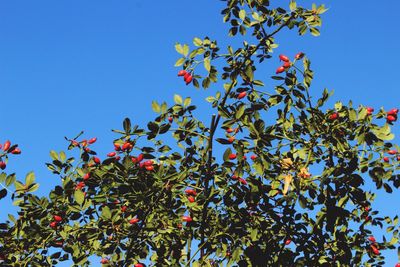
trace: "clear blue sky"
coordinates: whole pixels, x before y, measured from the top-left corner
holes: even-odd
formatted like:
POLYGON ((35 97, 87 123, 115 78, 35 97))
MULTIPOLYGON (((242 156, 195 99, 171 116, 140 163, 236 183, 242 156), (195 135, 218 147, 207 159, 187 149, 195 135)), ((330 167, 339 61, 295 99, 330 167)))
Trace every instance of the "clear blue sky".
MULTIPOLYGON (((119 128, 124 117, 130 117, 134 123, 143 125, 154 117, 151 108, 151 100, 168 100, 170 104, 174 93, 195 97, 197 105, 203 105, 200 101, 215 90, 204 92, 185 86, 176 76, 177 70, 173 66, 178 57, 174 49, 174 42, 191 43, 193 37, 209 36, 227 44, 226 35, 227 25, 223 24, 219 13, 223 3, 217 0, 187 1, 116 1, 94 0, 79 1, 22 0, 18 1, 2 1, 0 8, 0 99, 1 106, 0 143, 8 139, 19 144, 23 152, 21 156, 12 159, 6 170, 15 170, 21 180, 28 171, 35 171, 41 187, 38 193, 42 195, 60 181, 48 171, 43 163, 50 161, 48 154, 51 149, 59 151, 66 148, 64 136, 71 137, 84 129, 87 138, 95 136, 99 138, 95 148, 102 156, 112 148, 112 141, 116 136, 109 130, 119 128)), ((378 108, 382 106, 389 108, 400 106, 398 75, 400 29, 398 19, 399 1, 333 1, 321 0, 316 3, 324 3, 331 9, 325 14, 321 37, 300 37, 293 32, 276 37, 280 45, 275 54, 283 53, 291 55, 303 50, 311 59, 316 78, 312 88, 312 94, 318 95, 324 87, 335 90, 334 100, 353 101, 355 105, 364 104, 378 108)), ((393 214, 398 210, 399 194, 390 196, 384 194, 378 201, 377 208, 393 214), (385 201, 390 201, 391 205, 385 205, 385 201)), ((0 220, 10 211, 8 200, 3 199, 0 220)), ((388 266, 393 266, 398 257, 394 251, 387 259, 388 266)), ((270 61, 271 70, 276 67, 277 61, 270 61)), ((264 73, 267 80, 273 73, 264 73)), ((395 129, 395 133, 400 134, 399 125, 395 129)), ((311 1, 299 1, 305 5, 311 1)), ((203 116, 207 109, 202 108, 203 116)), ((286 4, 290 1, 278 1, 286 4)))

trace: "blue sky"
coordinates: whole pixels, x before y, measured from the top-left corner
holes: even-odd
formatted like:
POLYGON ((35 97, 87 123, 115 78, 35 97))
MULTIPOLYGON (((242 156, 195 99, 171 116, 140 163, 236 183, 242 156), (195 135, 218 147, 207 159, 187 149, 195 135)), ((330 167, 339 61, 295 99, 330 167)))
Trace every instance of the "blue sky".
MULTIPOLYGON (((134 123, 143 125, 154 117, 150 104, 152 100, 172 102, 173 93, 193 97, 204 117, 207 112, 207 104, 201 102, 206 96, 215 92, 215 88, 205 92, 186 86, 176 76, 177 69, 173 67, 178 56, 174 49, 175 42, 192 44, 192 38, 208 36, 225 44, 231 41, 226 37, 227 25, 223 24, 219 13, 223 3, 215 0, 189 1, 107 1, 103 0, 71 1, 37 1, 21 0, 17 1, 2 1, 0 11, 0 70, 1 106, 0 143, 8 139, 19 144, 23 152, 21 156, 12 158, 7 170, 14 170, 21 180, 27 172, 34 171, 41 186, 38 194, 43 194, 59 182, 57 177, 48 172, 44 163, 50 161, 48 156, 51 149, 58 151, 66 149, 65 136, 72 137, 84 129, 86 138, 99 137, 95 148, 102 156, 112 149, 112 141, 116 136, 109 130, 119 128, 124 117, 130 117, 134 123)), ((399 45, 400 31, 397 11, 400 7, 400 1, 388 0, 380 2, 355 0, 351 1, 318 1, 326 4, 329 10, 325 15, 320 38, 300 37, 294 32, 284 33, 276 38, 280 46, 275 52, 276 56, 282 53, 292 55, 302 50, 310 57, 316 78, 311 91, 317 97, 324 87, 335 90, 334 100, 348 101, 352 99, 355 105, 364 104, 377 108, 384 106, 388 109, 399 106, 398 64, 400 60, 399 45)), ((385 205, 386 200, 399 205, 399 195, 384 195, 378 199, 378 208, 395 215, 397 205, 385 205)), ((387 259, 388 266, 393 266, 398 257, 394 251, 387 259)), ((258 75, 266 81, 273 71, 258 75)), ((267 63, 272 71, 278 62, 273 60, 267 63)), ((11 209, 6 207, 0 214, 1 220, 11 209)), ((3 207, 9 205, 9 200, 2 199, 3 207)), ((393 129, 398 136, 400 125, 393 129)), ((299 1, 303 6, 312 2, 299 1)))

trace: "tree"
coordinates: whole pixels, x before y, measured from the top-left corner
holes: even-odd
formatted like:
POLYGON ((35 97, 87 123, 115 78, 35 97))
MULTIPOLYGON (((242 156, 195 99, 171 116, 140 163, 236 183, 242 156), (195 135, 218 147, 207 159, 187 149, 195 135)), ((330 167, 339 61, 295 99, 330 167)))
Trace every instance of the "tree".
MULTIPOLYGON (((243 35, 247 39, 240 48, 227 47, 223 53, 216 40, 193 38, 194 50, 178 43, 175 48, 181 56, 176 63, 186 84, 207 89, 214 83, 222 88, 206 99, 214 111, 209 123, 198 120, 195 115, 196 109, 190 99, 175 95, 173 106, 153 101, 152 108, 159 115, 143 129, 125 118, 122 130, 113 130, 120 136, 114 141, 115 149, 102 161, 93 149, 96 138, 82 139, 82 133, 74 138, 67 138, 68 149, 80 152, 76 160, 63 152, 51 152, 52 162, 47 164, 49 170, 61 178, 61 183, 45 197, 40 198, 32 193, 38 188, 33 172, 27 175, 24 182, 16 180, 15 174, 0 174, 0 183, 16 187, 11 197, 19 208, 19 218, 9 215, 9 220, 0 225, 0 260, 7 266, 31 265, 48 266, 71 258, 76 265, 89 266, 88 256, 96 255, 102 258, 100 263, 110 266, 144 266, 145 261, 157 266, 356 266, 360 265, 381 266, 385 262, 379 251, 395 248, 399 238, 398 219, 381 216, 372 208, 375 195, 381 188, 389 193, 400 186, 398 147, 390 142, 394 137, 390 129, 397 119, 398 109, 374 111, 370 108, 337 102, 333 108, 323 108, 331 93, 325 89, 318 100, 314 101, 309 92, 313 76, 309 59, 300 51, 292 57, 280 55, 281 64, 266 87, 256 69, 265 61, 279 62, 272 54, 277 45, 275 39, 282 30, 297 30, 300 36, 309 33, 318 36, 322 13, 326 11, 323 5, 306 9, 291 1, 289 9, 271 7, 269 0, 225 0, 227 6, 222 12, 224 21, 230 24, 229 36, 243 35), (387 229, 387 237, 378 241, 371 234, 374 226, 387 229), (370 180, 377 187, 375 192, 366 191, 364 184, 370 180), (176 142, 170 142, 166 136, 171 133, 176 142), (271 83, 276 83, 274 93, 270 87, 271 83)), ((4 144, 2 158, 6 162, 8 155, 21 153, 16 145, 4 144)), ((1 199, 8 194, 4 188, 0 193, 1 199)))

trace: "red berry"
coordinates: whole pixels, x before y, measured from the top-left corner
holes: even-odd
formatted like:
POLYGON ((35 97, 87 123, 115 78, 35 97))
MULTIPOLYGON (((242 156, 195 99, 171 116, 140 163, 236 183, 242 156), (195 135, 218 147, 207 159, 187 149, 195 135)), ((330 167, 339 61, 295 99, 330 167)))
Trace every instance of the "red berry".
POLYGON ((116 151, 120 151, 121 150, 121 146, 118 144, 114 144, 114 150, 116 151))
POLYGON ((188 201, 191 203, 195 202, 195 198, 192 196, 188 196, 188 201))
POLYGON ((279 74, 285 71, 285 68, 282 66, 278 67, 276 70, 276 74, 279 74))
POLYGON ((227 134, 228 133, 232 133, 234 130, 231 128, 227 128, 229 129, 226 129, 227 134))
POLYGON ((155 170, 154 169, 154 167, 152 166, 145 166, 145 169, 149 171, 155 170))
POLYGON ((393 122, 397 120, 397 117, 393 115, 388 115, 387 118, 388 123, 389 122, 393 122))
POLYGON ((370 236, 369 238, 368 236, 368 240, 373 243, 377 242, 375 241, 377 240, 373 237, 375 236, 370 236))
POLYGON ((285 242, 285 245, 289 245, 291 243, 291 239, 287 239, 285 242))
POLYGON ((394 266, 396 267, 400 267, 400 263, 398 263, 394 266))
POLYGON ((189 195, 196 196, 197 194, 197 192, 193 189, 186 189, 185 192, 188 196, 189 195))
POLYGON ((16 148, 12 150, 11 153, 14 154, 21 154, 21 150, 18 148, 16 148))
POLYGON ((289 62, 285 62, 283 65, 284 68, 286 69, 291 67, 291 63, 289 62))
POLYGON ((129 142, 125 142, 122 147, 123 152, 124 151, 129 149, 131 145, 129 142))
POLYGON ((93 161, 97 164, 100 164, 101 160, 97 157, 93 157, 93 161))
POLYGON ((116 152, 111 152, 106 155, 109 157, 114 157, 116 154, 116 152))
POLYGON ((383 158, 384 162, 389 162, 389 158, 387 157, 385 157, 383 158))
POLYGON ((231 160, 236 159, 237 155, 236 157, 236 154, 232 153, 229 155, 229 159, 231 160))
POLYGON ((245 154, 242 158, 242 160, 247 160, 247 156, 245 154))
POLYGON ((153 161, 152 160, 148 160, 144 162, 144 166, 152 166, 153 165, 153 161))
POLYGON ((237 99, 241 99, 245 97, 247 94, 246 92, 242 92, 238 94, 237 99))
POLYGON ((134 219, 130 219, 129 222, 131 224, 135 224, 139 222, 140 220, 137 218, 132 218, 134 219))
POLYGON ((182 216, 182 221, 187 222, 191 222, 194 220, 189 216, 182 216))
POLYGON ((393 155, 397 154, 397 150, 390 150, 389 149, 388 154, 393 155))
POLYGON ((120 156, 116 156, 115 159, 117 161, 121 160, 120 159, 120 156))
POLYGON ((178 73, 178 76, 185 76, 187 73, 188 72, 184 70, 180 70, 178 73))
POLYGON ((186 77, 185 75, 184 81, 186 82, 186 85, 190 84, 193 79, 194 78, 190 75, 186 77))
POLYGON ((370 207, 369 206, 365 206, 364 209, 367 213, 370 209, 370 207))
POLYGON ((336 113, 334 113, 329 116, 329 120, 331 120, 331 121, 335 120, 339 117, 338 113, 334 112, 336 113))
POLYGON ((54 221, 50 223, 50 227, 52 228, 56 228, 57 226, 57 222, 54 221))
POLYGON ((386 115, 397 115, 399 110, 400 109, 394 108, 392 109, 386 113, 388 114, 386 115))
POLYGON ((87 140, 84 140, 79 143, 81 143, 83 147, 87 146, 87 140))
POLYGON ((6 151, 10 148, 11 144, 12 143, 8 140, 4 143, 3 150, 6 151))
POLYGON ((85 183, 84 182, 80 182, 76 185, 75 190, 79 190, 83 188, 85 185, 85 183))
POLYGON ((304 57, 304 53, 302 52, 300 52, 295 55, 295 59, 298 60, 304 57))
POLYGON ((58 222, 62 221, 62 217, 58 215, 54 215, 54 217, 53 215, 54 221, 58 222))
POLYGON ((237 180, 241 178, 236 175, 232 175, 232 177, 230 177, 234 180, 237 180))
POLYGON ((140 263, 138 263, 133 266, 135 267, 144 267, 144 265, 140 263))
POLYGON ((251 160, 255 161, 253 160, 257 159, 257 156, 255 155, 253 155, 249 158, 251 158, 251 160))
POLYGON ((100 261, 101 264, 105 264, 109 263, 109 260, 106 258, 102 258, 100 261))
POLYGON ((143 159, 143 154, 139 154, 137 157, 137 162, 141 162, 143 159))
POLYGON ((90 173, 86 173, 83 178, 85 181, 89 179, 90 177, 90 173))
POLYGON ((242 178, 239 178, 239 182, 243 185, 247 185, 248 184, 246 180, 242 178))
POLYGON ((173 121, 173 118, 172 117, 168 117, 169 124, 170 123, 174 122, 173 121))
POLYGON ((279 55, 280 60, 285 62, 289 62, 289 58, 285 55, 281 54, 282 55, 279 55))
POLYGON ((121 211, 124 212, 126 212, 127 208, 128 207, 124 205, 124 206, 121 207, 121 211))
POLYGON ((379 255, 380 253, 379 249, 378 249, 373 245, 371 245, 372 252, 376 255, 379 255))
POLYGON ((367 110, 367 114, 370 115, 374 112, 374 108, 370 107, 367 107, 366 110, 367 110))
POLYGON ((6 163, 2 161, 0 161, 0 167, 3 171, 6 167, 6 163))
POLYGON ((236 137, 232 136, 228 138, 228 142, 231 143, 233 143, 235 139, 235 138, 236 137))
POLYGON ((87 142, 90 144, 92 144, 96 142, 97 140, 97 138, 95 137, 93 138, 92 138, 87 142))

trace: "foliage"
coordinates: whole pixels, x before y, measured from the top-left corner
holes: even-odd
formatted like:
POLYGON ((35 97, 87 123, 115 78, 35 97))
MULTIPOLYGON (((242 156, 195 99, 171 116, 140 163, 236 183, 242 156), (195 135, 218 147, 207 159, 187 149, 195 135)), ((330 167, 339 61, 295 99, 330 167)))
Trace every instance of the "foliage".
POLYGON ((224 53, 215 40, 208 38, 193 38, 194 50, 182 43, 174 46, 181 57, 175 62, 193 77, 192 86, 207 89, 214 83, 224 88, 212 93, 207 99, 215 113, 207 123, 197 120, 191 99, 175 95, 173 106, 153 101, 152 108, 159 115, 143 129, 125 119, 122 130, 113 130, 120 136, 114 141, 115 148, 102 162, 92 148, 97 139, 81 140, 81 135, 68 140, 70 150, 79 150, 79 158, 70 157, 64 152, 50 152, 52 162, 46 165, 62 182, 46 197, 39 197, 31 193, 38 187, 31 172, 23 182, 15 181, 15 175, 1 174, 0 181, 8 186, 15 183, 14 202, 19 208, 19 218, 9 215, 9 220, 0 225, 0 258, 6 266, 34 265, 49 266, 70 259, 77 265, 87 266, 91 255, 102 257, 102 264, 109 266, 127 266, 147 262, 155 266, 358 266, 381 266, 385 262, 379 251, 395 248, 399 237, 398 218, 383 217, 372 207, 376 194, 381 189, 389 193, 400 186, 398 147, 390 142, 394 137, 390 129, 397 117, 397 110, 373 112, 370 108, 337 102, 332 109, 323 107, 331 94, 326 88, 317 101, 312 101, 309 91, 313 77, 310 60, 301 52, 290 58, 280 56, 284 63, 266 87, 262 75, 256 72, 259 65, 268 61, 278 62, 271 52, 278 46, 274 38, 283 30, 296 30, 300 36, 309 33, 318 36, 322 13, 326 11, 323 5, 306 9, 291 1, 288 9, 271 7, 269 0, 225 0, 226 8, 222 10, 224 22, 230 24, 229 35, 248 37, 241 48, 227 47, 224 53), (387 229, 387 235, 378 241, 371 238, 373 226, 387 229), (370 181, 377 187, 374 192, 366 191, 364 184, 370 181), (165 141, 170 133, 177 143, 165 141), (273 84, 275 90, 265 89, 273 84))

